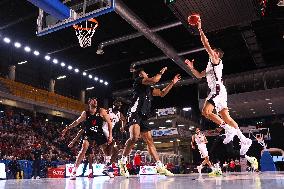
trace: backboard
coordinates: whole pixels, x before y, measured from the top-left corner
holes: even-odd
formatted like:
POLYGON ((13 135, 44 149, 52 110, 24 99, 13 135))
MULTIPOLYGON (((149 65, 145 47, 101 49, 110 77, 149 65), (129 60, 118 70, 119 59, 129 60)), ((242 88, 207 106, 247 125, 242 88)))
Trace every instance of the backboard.
POLYGON ((39 8, 39 15, 37 21, 37 31, 36 33, 39 37, 73 25, 96 17, 113 11, 114 9, 114 0, 27 0, 39 8))

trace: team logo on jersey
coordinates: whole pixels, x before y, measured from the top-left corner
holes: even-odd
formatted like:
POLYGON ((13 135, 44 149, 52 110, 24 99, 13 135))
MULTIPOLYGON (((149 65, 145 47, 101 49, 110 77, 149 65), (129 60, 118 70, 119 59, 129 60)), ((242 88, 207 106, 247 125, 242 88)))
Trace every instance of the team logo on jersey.
POLYGON ((96 125, 96 120, 92 120, 92 125, 96 126, 94 125, 96 125))

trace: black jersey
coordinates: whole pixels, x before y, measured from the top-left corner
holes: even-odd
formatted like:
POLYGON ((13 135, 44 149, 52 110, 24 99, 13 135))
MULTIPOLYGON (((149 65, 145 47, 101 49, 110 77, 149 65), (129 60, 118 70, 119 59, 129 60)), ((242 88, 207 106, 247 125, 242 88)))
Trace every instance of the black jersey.
POLYGON ((135 112, 139 114, 148 116, 150 114, 151 110, 151 102, 153 99, 152 92, 152 88, 151 86, 142 84, 142 82, 143 78, 139 77, 135 79, 133 86, 134 90, 133 93, 132 102, 129 110, 128 113, 130 113, 130 114, 135 112))
POLYGON ((93 115, 89 112, 91 111, 86 111, 86 119, 84 125, 84 134, 88 136, 95 135, 93 134, 103 133, 103 129, 102 128, 104 123, 104 119, 101 117, 99 112, 95 112, 93 115))

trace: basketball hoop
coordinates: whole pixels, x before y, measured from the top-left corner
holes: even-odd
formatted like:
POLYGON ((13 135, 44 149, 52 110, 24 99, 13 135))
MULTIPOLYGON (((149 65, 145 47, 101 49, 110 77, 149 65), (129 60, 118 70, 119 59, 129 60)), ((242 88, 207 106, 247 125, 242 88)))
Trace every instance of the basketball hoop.
POLYGON ((84 48, 91 46, 91 41, 94 34, 98 25, 99 25, 97 20, 95 19, 90 19, 85 21, 85 27, 82 25, 73 25, 74 30, 75 28, 76 35, 79 41, 80 46, 84 48))

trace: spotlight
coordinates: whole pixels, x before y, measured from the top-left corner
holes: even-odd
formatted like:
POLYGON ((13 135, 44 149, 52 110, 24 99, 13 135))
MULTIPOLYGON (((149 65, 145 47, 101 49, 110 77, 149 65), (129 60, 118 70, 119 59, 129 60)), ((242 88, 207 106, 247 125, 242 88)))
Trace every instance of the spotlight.
POLYGON ((21 46, 22 45, 18 42, 15 42, 14 45, 16 48, 20 48, 21 46))
POLYGON ((87 76, 90 78, 91 80, 93 77, 91 74, 87 76))
POLYGON ((61 65, 61 67, 65 67, 65 63, 63 62, 59 65, 61 65))
POLYGON ((53 63, 56 64, 58 64, 58 60, 57 59, 53 59, 53 63))
POLYGON ((103 83, 103 80, 98 81, 101 83, 103 83))
POLYGON ((23 49, 27 52, 30 52, 31 50, 31 48, 27 46, 23 49))
POLYGON ((104 82, 104 86, 105 84, 107 87, 108 83, 109 82, 104 82))
POLYGON ((69 70, 72 70, 73 68, 70 64, 68 67, 69 70))
POLYGON ((38 50, 37 52, 36 50, 32 53, 37 56, 40 54, 38 50))
POLYGON ((6 36, 3 40, 4 42, 8 44, 9 43, 12 41, 8 38, 6 36))
POLYGON ((94 80, 97 81, 99 80, 98 77, 95 77, 94 80))
POLYGON ((83 72, 83 76, 86 76, 88 74, 85 72, 83 72))
POLYGON ((74 71, 76 72, 74 73, 78 73, 79 71, 80 70, 76 68, 74 71))
POLYGON ((47 55, 43 58, 46 58, 44 59, 48 61, 52 58, 51 57, 47 55))

